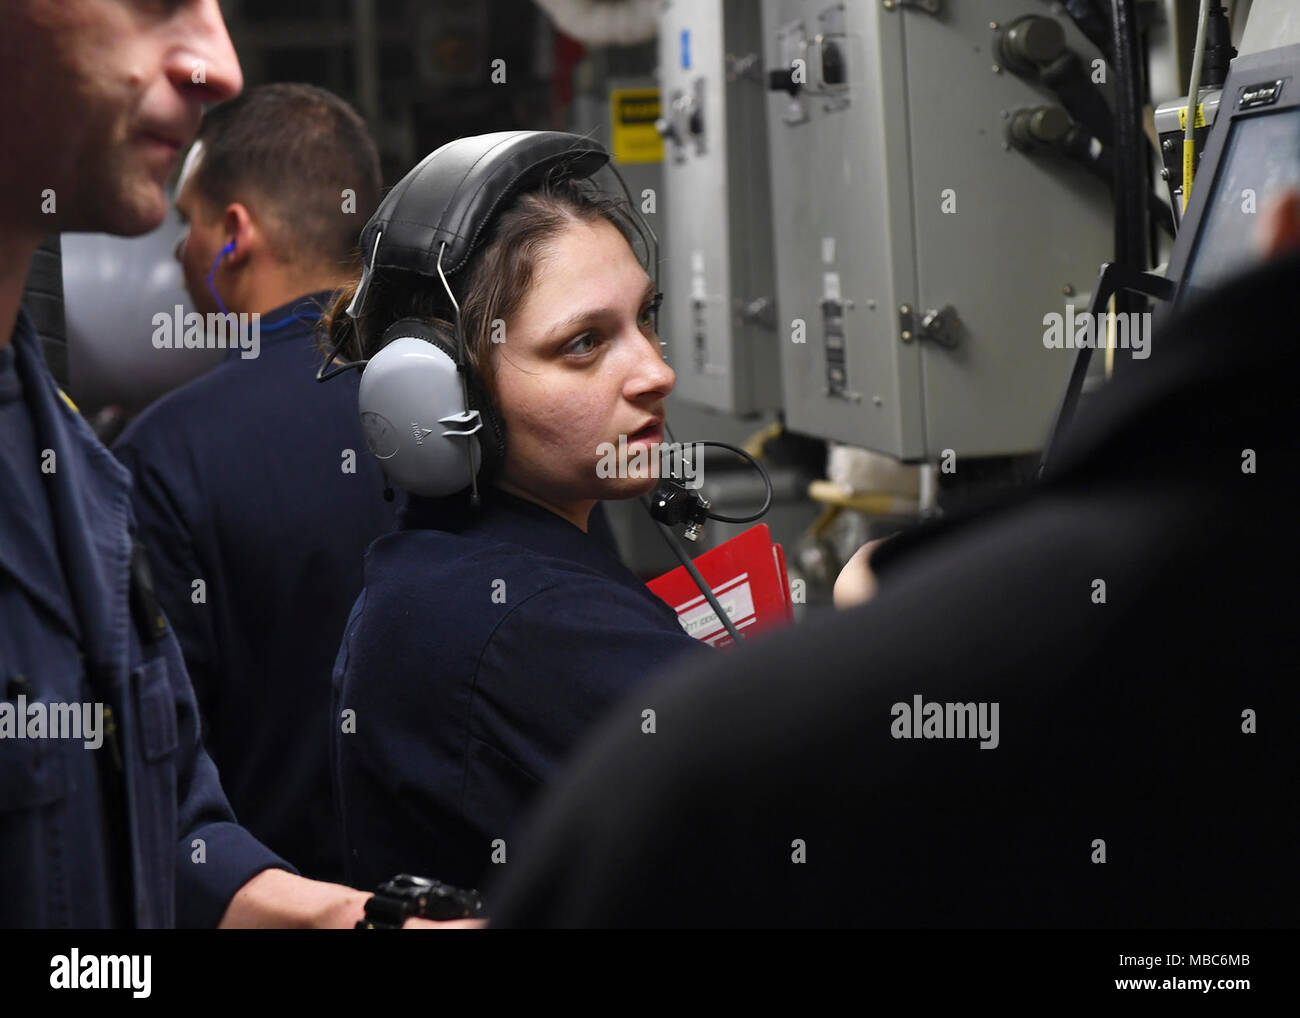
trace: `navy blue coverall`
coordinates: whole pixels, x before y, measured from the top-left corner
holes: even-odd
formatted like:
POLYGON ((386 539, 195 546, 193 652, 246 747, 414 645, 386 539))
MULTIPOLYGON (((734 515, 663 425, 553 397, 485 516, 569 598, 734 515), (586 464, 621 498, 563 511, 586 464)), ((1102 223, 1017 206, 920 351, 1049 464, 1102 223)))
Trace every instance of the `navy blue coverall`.
POLYGON ((195 698, 175 638, 140 625, 129 607, 133 521, 129 476, 61 395, 48 373, 29 319, 20 312, 9 350, 0 351, 0 681, 3 711, 13 721, 18 706, 99 703, 104 717, 99 748, 86 748, 86 739, 17 737, 16 729, 0 737, 0 927, 215 926, 238 888, 267 867, 291 868, 235 822, 212 761, 202 747, 195 698))
POLYGON ((349 883, 367 888, 404 871, 462 886, 480 886, 494 861, 509 864, 510 836, 530 800, 596 718, 672 661, 709 651, 683 631, 674 612, 621 563, 606 543, 540 506, 488 487, 481 516, 471 516, 462 501, 410 498, 399 530, 376 541, 367 555, 364 590, 353 609, 335 669, 337 717, 334 729, 337 792, 344 829, 349 883))
POLYGON ((264 324, 290 323, 261 337, 260 355, 246 360, 237 349, 216 369, 159 400, 135 421, 113 448, 135 476, 134 503, 162 605, 176 630, 200 705, 206 743, 240 823, 309 877, 337 881, 343 876, 329 774, 330 676, 348 614, 361 588, 363 557, 370 542, 394 526, 394 507, 382 499, 383 478, 364 441, 357 415, 358 374, 347 373, 321 385, 314 380, 321 358, 311 333, 328 293, 301 298, 262 316, 264 324))

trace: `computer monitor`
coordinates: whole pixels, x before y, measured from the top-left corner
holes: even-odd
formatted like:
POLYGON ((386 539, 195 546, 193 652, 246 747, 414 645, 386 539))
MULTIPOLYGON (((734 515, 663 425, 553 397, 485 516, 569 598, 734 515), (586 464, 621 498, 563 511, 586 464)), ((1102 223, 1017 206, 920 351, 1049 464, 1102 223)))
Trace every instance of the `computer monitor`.
MULTIPOLYGON (((1300 187, 1300 48, 1299 44, 1236 58, 1223 87, 1221 102, 1193 182, 1191 197, 1163 281, 1122 265, 1111 264, 1097 281, 1090 305, 1090 313, 1099 313, 1116 290, 1133 289, 1168 302, 1156 305, 1157 332, 1161 332, 1178 306, 1251 269, 1259 260, 1257 236, 1261 217, 1277 194, 1288 187, 1300 187)), ((1047 470, 1071 425, 1087 374, 1090 350, 1082 347, 1078 352, 1039 469, 1047 470)))
POLYGON ((1237 58, 1231 66, 1220 106, 1195 177, 1189 205, 1171 255, 1166 277, 1177 283, 1175 307, 1254 267, 1259 260, 1257 238, 1260 220, 1272 199, 1287 187, 1300 187, 1300 44, 1237 58))

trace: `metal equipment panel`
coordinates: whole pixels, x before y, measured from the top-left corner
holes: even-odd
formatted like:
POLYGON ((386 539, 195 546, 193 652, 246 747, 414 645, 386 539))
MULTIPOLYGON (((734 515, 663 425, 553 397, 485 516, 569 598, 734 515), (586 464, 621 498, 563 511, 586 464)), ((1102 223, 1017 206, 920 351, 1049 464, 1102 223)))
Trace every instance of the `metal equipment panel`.
POLYGON ((747 414, 776 406, 780 399, 766 143, 765 94, 761 77, 761 37, 757 6, 738 0, 671 0, 664 5, 660 25, 664 194, 660 209, 663 231, 661 282, 666 294, 661 331, 669 361, 677 372, 676 397, 731 414, 747 414))
MULTIPOLYGON (((877 2, 865 0, 764 0, 767 70, 784 73, 802 58, 805 83, 773 81, 768 104, 779 305, 785 326, 796 318, 807 324, 803 343, 785 337, 781 344, 784 399, 790 428, 859 445, 907 460, 935 459, 948 448, 963 456, 1026 452, 1040 446, 1069 371, 1071 352, 1043 347, 1044 315, 1086 303, 1082 294, 1112 250, 1111 216, 1106 186, 1071 162, 1021 152, 1005 143, 1006 126, 1016 112, 1055 104, 1047 88, 1000 68, 995 45, 1009 23, 1045 9, 1023 0, 877 2)), ((1068 44, 1089 61, 1096 52, 1065 18, 1059 19, 1068 44)))

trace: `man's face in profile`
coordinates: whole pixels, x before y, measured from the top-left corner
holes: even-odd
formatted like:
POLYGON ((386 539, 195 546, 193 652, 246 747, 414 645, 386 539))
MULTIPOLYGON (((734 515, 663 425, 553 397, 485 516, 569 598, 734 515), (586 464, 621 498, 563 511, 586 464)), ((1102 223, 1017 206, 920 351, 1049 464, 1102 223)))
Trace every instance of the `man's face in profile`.
POLYGON ((183 232, 176 246, 175 255, 181 267, 185 284, 192 306, 201 313, 214 313, 219 310, 215 298, 208 289, 207 277, 220 253, 224 240, 221 214, 211 208, 210 204, 199 191, 195 183, 198 168, 203 156, 203 141, 198 141, 191 149, 187 156, 177 183, 175 206, 183 226, 183 232))
POLYGON ((13 0, 5 5, 5 22, 0 35, 0 83, 5 93, 0 139, 7 153, 0 174, 6 219, 40 231, 100 231, 134 236, 159 226, 166 212, 165 185, 197 128, 204 104, 228 99, 242 88, 242 75, 216 0, 13 0))

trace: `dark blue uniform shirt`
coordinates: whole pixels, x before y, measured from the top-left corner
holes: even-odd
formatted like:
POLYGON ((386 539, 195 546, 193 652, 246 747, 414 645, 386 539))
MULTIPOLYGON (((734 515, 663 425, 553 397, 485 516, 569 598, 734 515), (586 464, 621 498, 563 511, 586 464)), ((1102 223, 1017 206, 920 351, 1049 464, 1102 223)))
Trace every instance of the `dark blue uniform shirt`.
POLYGON ((11 721, 23 703, 31 720, 34 705, 101 704, 100 748, 86 748, 85 739, 22 738, 0 726, 0 743, 0 927, 215 926, 237 889, 260 871, 285 864, 235 822, 212 762, 202 747, 195 700, 178 645, 170 633, 145 639, 129 608, 132 519, 129 476, 64 400, 48 374, 29 320, 21 312, 0 371, 0 696, 11 721))
POLYGON ((493 842, 502 838, 507 865, 512 833, 527 803, 601 714, 676 657, 708 652, 682 630, 674 612, 621 563, 605 543, 542 507, 489 488, 481 516, 470 516, 459 503, 411 498, 399 530, 376 541, 367 554, 364 590, 353 609, 335 669, 338 718, 334 727, 336 778, 350 883, 366 888, 404 871, 463 886, 480 886, 492 864, 493 842))
POLYGON ((266 325, 291 320, 286 327, 261 334, 260 356, 244 360, 234 349, 225 363, 153 404, 123 435, 113 449, 135 476, 134 505, 154 570, 160 601, 176 629, 200 704, 206 745, 241 824, 310 877, 337 881, 343 876, 329 776, 330 675, 348 613, 362 585, 363 557, 370 542, 394 526, 394 504, 382 500, 383 477, 364 442, 357 415, 358 374, 348 373, 322 384, 314 381, 321 359, 312 337, 315 317, 328 294, 315 294, 263 315, 266 325), (202 600, 196 595, 195 580, 203 580, 202 600))

